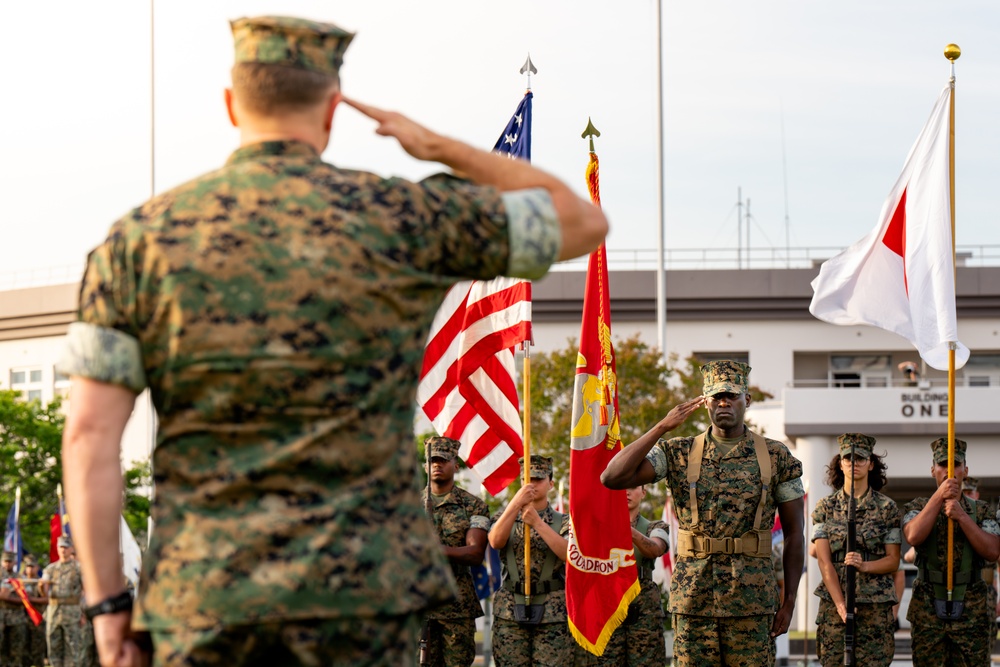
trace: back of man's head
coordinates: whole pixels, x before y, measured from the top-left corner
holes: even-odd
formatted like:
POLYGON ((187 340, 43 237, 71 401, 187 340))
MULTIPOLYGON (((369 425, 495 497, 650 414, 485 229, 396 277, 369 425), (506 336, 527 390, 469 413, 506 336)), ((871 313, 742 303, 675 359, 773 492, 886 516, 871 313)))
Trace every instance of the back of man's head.
POLYGON ((231 22, 235 52, 235 64, 232 71, 233 93, 243 109, 259 115, 277 115, 304 111, 322 102, 339 89, 339 71, 344 54, 354 35, 332 24, 291 17, 265 16, 253 18, 242 18, 231 22))
POLYGON ((271 116, 305 111, 325 101, 329 95, 339 89, 339 77, 314 71, 293 68, 280 65, 252 62, 236 63, 232 69, 232 85, 234 95, 244 110, 263 116, 271 116))

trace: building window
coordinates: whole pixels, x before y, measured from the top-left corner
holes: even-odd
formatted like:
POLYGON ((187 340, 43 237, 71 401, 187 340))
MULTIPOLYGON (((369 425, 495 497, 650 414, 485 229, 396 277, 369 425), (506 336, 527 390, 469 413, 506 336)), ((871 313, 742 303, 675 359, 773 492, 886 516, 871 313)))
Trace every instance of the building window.
POLYGON ((978 353, 971 355, 963 371, 966 379, 966 385, 972 387, 988 387, 1000 384, 1000 354, 990 353, 978 353))
POLYGON ((41 401, 43 397, 43 384, 42 386, 43 373, 41 368, 24 368, 20 369, 12 369, 10 373, 10 388, 15 391, 20 391, 24 399, 29 401, 33 400, 37 400, 41 401))
POLYGON ((837 388, 888 387, 891 374, 890 365, 890 355, 872 354, 866 355, 831 355, 830 359, 829 374, 830 385, 837 388))
POLYGON ((69 398, 69 393, 71 381, 69 376, 54 370, 54 396, 62 398, 64 407, 69 398))

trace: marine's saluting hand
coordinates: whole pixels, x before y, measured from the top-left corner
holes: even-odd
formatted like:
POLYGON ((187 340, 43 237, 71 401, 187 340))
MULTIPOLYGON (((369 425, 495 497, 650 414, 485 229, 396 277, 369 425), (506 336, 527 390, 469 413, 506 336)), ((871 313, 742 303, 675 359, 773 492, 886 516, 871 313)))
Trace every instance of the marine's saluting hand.
POLYGON ((406 152, 419 160, 432 161, 439 161, 441 154, 441 146, 447 139, 399 113, 392 111, 388 111, 344 97, 343 102, 377 122, 376 134, 395 138, 406 152))
POLYGON ((682 403, 672 408, 659 424, 667 431, 672 431, 683 423, 700 407, 705 403, 705 396, 699 396, 682 403))

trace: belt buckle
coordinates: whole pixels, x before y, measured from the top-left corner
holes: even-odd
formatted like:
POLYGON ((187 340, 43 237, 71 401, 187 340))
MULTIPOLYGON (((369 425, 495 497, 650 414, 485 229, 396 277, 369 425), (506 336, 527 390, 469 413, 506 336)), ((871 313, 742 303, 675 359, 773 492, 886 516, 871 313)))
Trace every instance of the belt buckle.
POLYGON ((734 552, 735 543, 733 537, 726 537, 722 539, 723 545, 722 549, 722 553, 728 555, 732 555, 734 552))

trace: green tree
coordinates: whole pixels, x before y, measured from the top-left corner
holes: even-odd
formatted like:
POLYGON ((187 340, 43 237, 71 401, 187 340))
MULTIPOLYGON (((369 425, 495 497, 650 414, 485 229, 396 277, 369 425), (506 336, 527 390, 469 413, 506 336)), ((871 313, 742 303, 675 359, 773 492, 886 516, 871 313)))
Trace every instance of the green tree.
POLYGON ((21 392, 0 389, 0 466, 3 472, 0 476, 0 512, 5 520, 10 507, 14 504, 16 489, 21 488, 20 521, 22 537, 26 550, 40 556, 48 554, 50 520, 58 505, 56 489, 62 478, 60 454, 64 418, 59 398, 43 406, 38 400, 27 402, 20 398, 21 392))
MULTIPOLYGON (((0 389, 0 516, 4 519, 15 500, 16 488, 21 488, 20 525, 25 549, 46 561, 49 550, 51 517, 58 511, 57 486, 62 479, 61 443, 65 419, 59 397, 46 405, 38 401, 23 401, 20 392, 0 389)), ((150 484, 149 464, 135 463, 125 474, 124 514, 127 522, 142 546, 146 542, 141 536, 145 532, 149 513, 148 489, 150 484)))

